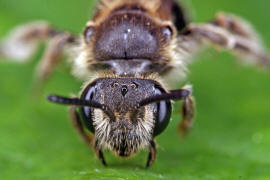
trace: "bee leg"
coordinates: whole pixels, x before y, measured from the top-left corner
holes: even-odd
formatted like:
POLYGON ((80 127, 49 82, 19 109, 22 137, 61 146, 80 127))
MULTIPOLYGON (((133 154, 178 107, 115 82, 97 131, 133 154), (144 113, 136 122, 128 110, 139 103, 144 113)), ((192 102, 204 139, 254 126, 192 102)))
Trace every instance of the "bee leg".
POLYGON ((93 147, 95 151, 96 156, 99 158, 104 166, 107 166, 107 164, 106 164, 102 150, 99 148, 98 147, 98 143, 97 139, 95 143, 94 144, 94 139, 93 135, 86 133, 83 127, 83 125, 79 115, 77 111, 76 110, 76 106, 71 106, 70 111, 70 112, 72 123, 75 128, 80 136, 88 146, 93 147))
POLYGON ((86 133, 83 127, 83 125, 79 115, 77 111, 76 110, 76 106, 71 106, 70 110, 70 114, 72 122, 73 125, 76 130, 80 136, 88 146, 93 147, 94 147, 94 139, 93 135, 86 133))
POLYGON ((36 51, 38 46, 41 42, 46 40, 48 37, 56 35, 56 31, 52 29, 48 22, 42 21, 38 21, 40 22, 34 22, 19 26, 14 28, 0 43, 0 56, 10 60, 21 62, 25 61, 31 58, 31 57, 35 52, 36 51))
POLYGON ((23 62, 30 59, 36 51, 40 44, 45 42, 47 46, 46 50, 43 56, 41 61, 38 66, 37 71, 37 81, 38 85, 42 85, 42 82, 48 78, 54 66, 58 63, 65 48, 69 47, 65 45, 70 45, 75 46, 77 39, 68 33, 59 31, 53 28, 48 22, 41 21, 39 22, 34 22, 17 27, 9 33, 6 38, 0 41, 0 55, 1 59, 6 59, 15 61, 19 62, 23 62))
POLYGON ((270 68, 270 55, 265 51, 263 46, 255 32, 247 25, 245 26, 243 22, 241 23, 234 19, 234 26, 231 27, 225 24, 227 23, 222 24, 218 21, 213 23, 199 24, 192 24, 187 27, 180 35, 178 40, 179 48, 186 52, 188 56, 192 56, 197 52, 205 45, 211 45, 219 49, 226 50, 237 56, 244 61, 250 64, 255 64, 259 65, 263 67, 270 68))
POLYGON ((182 136, 186 136, 189 131, 192 127, 194 118, 195 104, 194 97, 193 99, 192 92, 193 92, 192 85, 186 85, 182 88, 189 91, 190 93, 191 94, 185 97, 184 96, 184 100, 182 106, 180 110, 180 112, 182 116, 182 120, 179 125, 178 127, 178 131, 182 136))
POLYGON ((213 24, 223 28, 231 32, 231 33, 239 35, 249 39, 251 39, 258 42, 258 44, 261 44, 260 40, 256 32, 248 22, 241 18, 232 14, 225 13, 223 12, 219 12, 216 16, 213 22, 212 22, 213 24))
POLYGON ((106 165, 107 167, 107 163, 106 162, 101 148, 99 148, 98 143, 98 142, 96 139, 95 146, 95 151, 96 155, 105 167, 106 165))
POLYGON ((194 103, 194 99, 191 95, 185 98, 181 109, 182 119, 182 120, 178 127, 179 133, 183 136, 187 135, 187 134, 192 127, 194 118, 194 109, 195 111, 194 103))
POLYGON ((150 151, 148 155, 148 160, 147 161, 146 168, 149 168, 155 160, 156 156, 156 144, 154 140, 152 140, 151 142, 150 140, 150 145, 149 149, 150 151))
POLYGON ((66 46, 74 41, 74 39, 70 34, 66 33, 62 33, 55 36, 52 39, 51 38, 47 44, 47 47, 40 62, 39 63, 36 69, 36 86, 39 87, 43 85, 43 84, 50 76, 54 67, 59 63, 62 57, 63 53, 63 51, 66 47, 66 46))

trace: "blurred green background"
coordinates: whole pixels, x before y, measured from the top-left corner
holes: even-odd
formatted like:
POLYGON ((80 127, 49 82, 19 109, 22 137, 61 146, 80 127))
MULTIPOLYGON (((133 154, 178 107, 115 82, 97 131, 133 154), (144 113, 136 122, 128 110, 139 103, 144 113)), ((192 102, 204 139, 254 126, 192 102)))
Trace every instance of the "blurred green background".
MULTIPOLYGON (((194 92, 197 102, 197 114, 194 128, 188 137, 183 140, 177 133, 177 126, 180 120, 180 115, 175 111, 171 122, 166 131, 157 138, 158 146, 157 160, 149 170, 144 169, 146 161, 147 152, 142 152, 132 159, 124 160, 115 157, 108 152, 105 153, 109 166, 105 169, 91 151, 80 141, 70 122, 67 108, 48 103, 45 99, 45 95, 49 93, 55 93, 64 95, 77 94, 82 84, 70 75, 70 67, 65 63, 60 64, 53 76, 44 89, 40 99, 33 100, 31 93, 35 66, 42 54, 42 49, 37 53, 29 63, 19 64, 4 61, 0 62, 0 179, 126 179, 182 179, 186 180, 209 179, 253 179, 266 180, 270 178, 270 74, 254 67, 249 67, 237 63, 236 58, 225 52, 221 53, 211 49, 198 57, 196 62, 191 66, 187 81, 194 84, 194 92)), ((0 0, 0 37, 4 36, 8 31, 18 24, 41 19, 47 20, 58 28, 68 30, 74 33, 81 33, 86 22, 92 14, 96 1, 86 0, 75 1, 69 0, 0 0)), ((211 19, 217 11, 223 11, 235 13, 249 20, 257 28, 270 52, 270 0, 203 0, 187 0, 196 22, 203 22, 211 19)), ((181 104, 177 103, 175 109, 179 108, 181 104)))

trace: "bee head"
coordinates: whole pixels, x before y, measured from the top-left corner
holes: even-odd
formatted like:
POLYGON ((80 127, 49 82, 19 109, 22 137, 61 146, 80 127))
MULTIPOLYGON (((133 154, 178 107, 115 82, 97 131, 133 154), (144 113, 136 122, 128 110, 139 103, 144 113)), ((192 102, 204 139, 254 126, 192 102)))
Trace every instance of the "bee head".
MULTIPOLYGON (((59 96, 49 96, 49 100, 63 104, 71 104, 80 106, 81 115, 85 125, 95 136, 98 146, 108 148, 120 156, 130 156, 138 150, 144 147, 148 146, 153 137, 159 135, 168 125, 172 111, 170 99, 176 99, 174 92, 168 94, 161 85, 155 81, 146 79, 128 78, 102 78, 96 80, 85 87, 80 98, 81 99, 76 99, 76 103, 71 102, 72 99, 65 98, 71 101, 66 103, 62 100, 56 100, 59 96)), ((188 91, 183 90, 178 98, 188 95, 188 91)))

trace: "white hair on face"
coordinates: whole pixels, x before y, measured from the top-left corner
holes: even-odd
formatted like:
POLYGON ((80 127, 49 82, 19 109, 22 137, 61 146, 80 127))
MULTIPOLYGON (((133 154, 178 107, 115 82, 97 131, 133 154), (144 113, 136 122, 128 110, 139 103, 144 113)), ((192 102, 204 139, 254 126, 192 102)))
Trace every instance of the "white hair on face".
POLYGON ((149 142, 153 139, 154 120, 153 111, 155 106, 151 105, 147 105, 149 106, 145 106, 145 113, 143 118, 138 118, 137 121, 136 125, 133 125, 133 129, 132 130, 124 128, 123 133, 124 131, 124 134, 116 138, 112 136, 111 131, 111 125, 108 118, 104 114, 101 110, 97 109, 96 108, 93 112, 93 122, 95 129, 95 136, 98 141, 98 146, 101 148, 105 148, 109 149, 113 151, 117 154, 115 147, 119 147, 121 138, 124 138, 126 144, 128 148, 127 149, 128 155, 131 155, 137 152, 138 150, 143 149, 149 146, 149 142), (131 133, 136 134, 131 138, 127 137, 131 133))

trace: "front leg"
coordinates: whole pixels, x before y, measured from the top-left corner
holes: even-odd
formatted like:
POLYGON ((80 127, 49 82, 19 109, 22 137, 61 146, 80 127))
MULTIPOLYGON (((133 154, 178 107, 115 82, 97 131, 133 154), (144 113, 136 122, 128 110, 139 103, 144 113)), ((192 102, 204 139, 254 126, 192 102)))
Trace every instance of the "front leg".
POLYGON ((188 95, 184 100, 183 104, 181 108, 182 120, 178 127, 179 133, 183 136, 187 135, 187 134, 190 130, 192 127, 194 118, 195 110, 195 103, 194 99, 192 95, 188 95))
POLYGON ((72 124, 75 129, 79 135, 83 140, 89 147, 94 147, 92 148, 96 147, 94 145, 94 137, 93 135, 86 132, 84 128, 79 114, 76 109, 76 106, 71 106, 70 111, 70 113, 72 124))
POLYGON ((96 141, 94 137, 92 134, 89 134, 85 131, 79 114, 76 110, 76 106, 72 106, 70 109, 70 112, 72 123, 74 127, 80 136, 89 147, 93 147, 96 155, 100 160, 105 167, 107 165, 102 151, 101 148, 99 148, 97 139, 96 141))
POLYGON ((105 167, 106 165, 107 167, 107 164, 104 157, 101 147, 99 147, 98 143, 99 145, 98 140, 96 140, 95 144, 95 148, 94 146, 96 155, 105 167))
POLYGON ((147 161, 146 168, 149 168, 155 160, 156 156, 156 144, 154 140, 152 140, 151 142, 150 140, 149 151, 150 151, 148 155, 148 159, 147 161))

